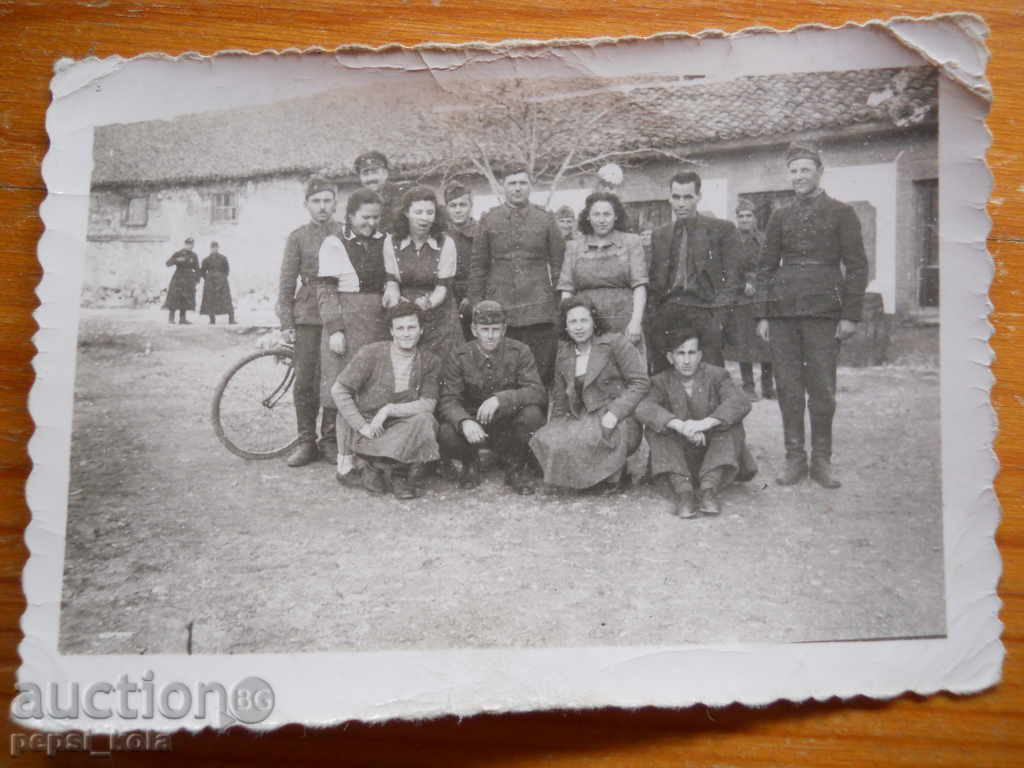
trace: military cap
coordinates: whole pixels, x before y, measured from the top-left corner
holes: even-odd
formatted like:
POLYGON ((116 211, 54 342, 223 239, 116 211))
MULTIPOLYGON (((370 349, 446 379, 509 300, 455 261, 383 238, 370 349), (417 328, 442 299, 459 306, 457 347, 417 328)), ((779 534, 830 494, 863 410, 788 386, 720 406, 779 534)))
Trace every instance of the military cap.
POLYGON ((389 170, 389 164, 387 158, 382 152, 376 150, 372 150, 359 155, 354 162, 355 172, 360 173, 364 170, 381 167, 389 170))
POLYGON ((472 323, 479 325, 494 325, 506 323, 505 311, 499 302, 492 300, 482 300, 476 304, 473 310, 472 323))
POLYGON ((314 175, 308 181, 306 187, 305 197, 308 201, 308 198, 323 191, 329 191, 337 196, 337 191, 335 185, 325 177, 318 175, 314 175))
POLYGON ((193 244, 195 239, 191 237, 187 237, 184 242, 187 244, 193 244))
POLYGON ((756 206, 752 201, 746 198, 740 198, 736 206, 735 211, 737 214, 743 211, 748 211, 756 213, 756 206))
POLYGON ((785 162, 787 166, 796 159, 812 159, 819 167, 823 164, 819 150, 813 143, 807 142, 796 141, 791 143, 787 150, 785 162))
POLYGON ((520 162, 511 162, 504 166, 501 176, 502 180, 511 175, 521 174, 524 173, 530 176, 530 170, 526 163, 520 162))
POLYGON ((470 190, 465 185, 458 181, 452 181, 447 184, 444 190, 444 200, 446 204, 454 200, 470 194, 470 190))
POLYGON ((218 241, 211 241, 210 245, 212 246, 210 247, 219 247, 219 245, 218 241))
POLYGON ((569 218, 575 219, 576 217, 575 211, 568 205, 563 205, 556 210, 555 217, 556 219, 569 218))

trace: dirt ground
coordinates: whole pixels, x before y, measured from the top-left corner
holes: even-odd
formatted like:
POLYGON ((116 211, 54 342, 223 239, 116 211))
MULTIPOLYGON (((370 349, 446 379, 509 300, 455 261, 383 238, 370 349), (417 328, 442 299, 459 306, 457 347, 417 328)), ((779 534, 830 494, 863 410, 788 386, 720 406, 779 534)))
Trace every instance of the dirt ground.
POLYGON ((722 517, 682 521, 668 514, 670 503, 646 483, 611 501, 580 497, 516 497, 505 491, 495 470, 477 492, 466 493, 434 478, 426 497, 406 503, 338 487, 329 464, 289 470, 281 460, 247 462, 225 451, 213 434, 207 413, 214 387, 225 368, 255 346, 257 335, 243 327, 167 326, 159 310, 85 310, 80 337, 60 645, 64 653, 186 653, 189 635, 193 654, 511 646, 643 645, 737 641, 796 641, 942 635, 945 631, 939 455, 939 378, 930 340, 896 366, 840 370, 835 467, 843 489, 828 492, 811 483, 782 489, 772 482, 782 463, 780 415, 775 401, 759 401, 746 421, 749 440, 762 472, 753 482, 726 490, 722 517))

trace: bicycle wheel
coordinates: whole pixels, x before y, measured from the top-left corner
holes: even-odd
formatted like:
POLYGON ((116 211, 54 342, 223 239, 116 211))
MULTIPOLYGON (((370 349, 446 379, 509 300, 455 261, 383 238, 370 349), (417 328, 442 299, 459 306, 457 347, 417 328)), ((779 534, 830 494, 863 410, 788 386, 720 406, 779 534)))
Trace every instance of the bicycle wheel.
POLYGON ((232 453, 247 459, 267 459, 284 455, 298 444, 292 386, 294 380, 293 355, 291 348, 280 347, 274 349, 257 351, 240 360, 226 372, 218 384, 213 399, 211 417, 215 433, 220 440, 232 453))

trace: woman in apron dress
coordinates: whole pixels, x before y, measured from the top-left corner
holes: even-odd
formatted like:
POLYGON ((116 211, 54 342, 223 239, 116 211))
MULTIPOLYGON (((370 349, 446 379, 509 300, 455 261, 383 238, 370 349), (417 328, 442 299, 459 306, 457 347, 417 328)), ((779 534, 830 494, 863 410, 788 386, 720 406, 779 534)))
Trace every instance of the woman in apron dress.
POLYGON ((648 271, 641 236, 624 231, 628 225, 626 211, 615 193, 599 191, 589 195, 579 217, 580 236, 567 243, 561 274, 557 287, 564 299, 574 295, 585 296, 591 300, 609 332, 622 334, 643 353, 644 347, 642 323, 647 299, 648 271))
POLYGON ((455 242, 444 234, 444 224, 434 190, 424 186, 417 186, 404 193, 393 233, 385 238, 383 247, 386 281, 384 307, 396 306, 403 298, 419 307, 424 317, 423 337, 419 346, 443 360, 452 349, 463 341, 452 289, 457 269, 457 254, 455 242))
MULTIPOLYGON (((326 407, 335 408, 331 389, 340 374, 359 350, 365 345, 390 339, 382 303, 385 275, 383 252, 384 235, 377 230, 382 210, 382 201, 375 192, 361 187, 349 197, 346 206, 346 222, 342 237, 330 236, 324 239, 319 252, 319 276, 317 293, 323 330, 321 344, 321 404, 326 407)), ((338 449, 337 476, 343 483, 355 468, 351 429, 340 415, 337 420, 338 449)))

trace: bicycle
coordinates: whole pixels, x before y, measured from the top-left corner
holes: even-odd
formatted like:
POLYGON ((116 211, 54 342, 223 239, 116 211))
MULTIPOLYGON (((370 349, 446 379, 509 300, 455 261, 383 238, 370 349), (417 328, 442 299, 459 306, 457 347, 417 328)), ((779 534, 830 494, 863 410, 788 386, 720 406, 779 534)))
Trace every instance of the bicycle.
POLYGON ((247 459, 268 459, 285 455, 298 444, 292 388, 295 376, 292 345, 280 344, 271 348, 258 350, 242 358, 226 371, 216 387, 211 408, 211 419, 216 436, 232 454, 247 459))

